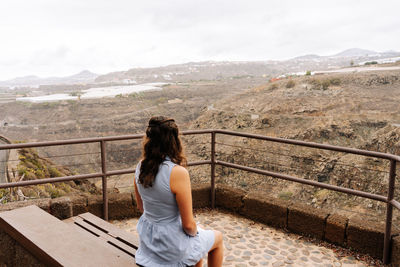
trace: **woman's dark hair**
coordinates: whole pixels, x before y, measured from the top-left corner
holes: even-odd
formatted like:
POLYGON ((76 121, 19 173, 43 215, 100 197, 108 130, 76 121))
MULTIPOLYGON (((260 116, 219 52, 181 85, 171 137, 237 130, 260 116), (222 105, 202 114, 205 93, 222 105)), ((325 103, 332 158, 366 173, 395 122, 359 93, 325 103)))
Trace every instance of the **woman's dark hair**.
POLYGON ((186 159, 183 153, 183 150, 179 136, 179 130, 174 120, 163 116, 158 116, 150 118, 143 144, 143 152, 139 177, 139 183, 141 184, 146 188, 152 186, 159 168, 159 166, 165 159, 167 155, 172 162, 186 167, 186 159))

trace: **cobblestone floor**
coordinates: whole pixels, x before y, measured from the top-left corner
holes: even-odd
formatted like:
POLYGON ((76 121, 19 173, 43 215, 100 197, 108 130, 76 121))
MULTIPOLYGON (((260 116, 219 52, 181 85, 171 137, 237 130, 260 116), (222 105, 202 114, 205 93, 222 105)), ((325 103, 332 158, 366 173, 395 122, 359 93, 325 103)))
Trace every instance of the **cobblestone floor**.
MULTIPOLYGON (((221 231, 224 236, 224 266, 233 266, 237 267, 254 266, 318 266, 328 267, 351 266, 359 267, 364 266, 369 266, 368 263, 358 260, 352 256, 340 257, 331 249, 311 243, 306 240, 301 236, 284 232, 250 220, 231 214, 219 211, 198 211, 195 215, 195 220, 205 229, 213 229, 221 231)), ((136 234, 136 225, 138 218, 119 221, 113 221, 111 222, 119 227, 136 234)), ((205 267, 207 262, 205 259, 204 265, 205 267)))

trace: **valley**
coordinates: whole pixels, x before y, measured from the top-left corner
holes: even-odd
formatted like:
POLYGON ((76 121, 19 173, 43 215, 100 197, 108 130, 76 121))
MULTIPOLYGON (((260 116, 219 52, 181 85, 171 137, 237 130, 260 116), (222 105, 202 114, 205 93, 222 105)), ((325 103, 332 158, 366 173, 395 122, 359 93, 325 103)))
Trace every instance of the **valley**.
MULTIPOLYGON (((208 79, 200 75, 196 79, 165 81, 160 90, 139 92, 96 99, 80 99, 37 103, 14 101, 0 104, 0 134, 16 142, 28 142, 143 133, 149 117, 160 114, 175 118, 181 130, 215 128, 349 147, 396 154, 400 154, 400 71, 397 63, 376 65, 372 68, 360 67, 369 71, 348 71, 346 67, 340 71, 327 71, 313 75, 283 75, 276 78, 279 72, 263 74, 264 69, 257 74, 249 72, 239 76, 237 71, 208 79)), ((316 150, 239 138, 221 137, 217 141, 217 159, 322 182, 384 195, 387 193, 388 163, 381 160, 334 152, 316 150)), ((356 212, 372 215, 377 221, 384 215, 385 207, 382 203, 292 183, 221 167, 217 167, 217 184, 227 184, 245 191, 261 190, 275 197, 304 203, 317 207, 323 207, 348 216, 356 212)), ((88 173, 100 171, 98 144, 40 148, 36 151, 40 156, 68 169, 74 173, 88 173)), ((140 157, 141 141, 110 142, 107 147, 108 169, 133 168, 140 157)), ((204 136, 184 136, 184 141, 189 161, 210 159, 210 139, 204 136)), ((110 187, 121 192, 132 191, 131 174, 110 178, 110 187)), ((210 167, 199 166, 189 168, 193 182, 210 182, 210 167)), ((110 83, 115 85, 130 75, 111 74, 119 78, 110 83)), ((400 221, 400 215, 395 213, 395 219, 400 221)), ((154 82, 158 79, 142 81, 154 82)), ((101 183, 94 181, 99 188, 101 183)))

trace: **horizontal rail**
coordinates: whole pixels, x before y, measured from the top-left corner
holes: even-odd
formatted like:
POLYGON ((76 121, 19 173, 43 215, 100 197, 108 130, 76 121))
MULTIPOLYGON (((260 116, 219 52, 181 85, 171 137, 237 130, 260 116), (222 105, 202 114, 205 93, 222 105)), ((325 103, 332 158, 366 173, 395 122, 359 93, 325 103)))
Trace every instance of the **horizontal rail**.
MULTIPOLYGON (((135 169, 131 168, 133 169, 127 169, 119 170, 109 171, 105 173, 105 175, 110 176, 118 175, 129 174, 135 173, 135 169)), ((191 166, 206 165, 210 164, 211 162, 210 160, 207 160, 203 161, 196 161, 190 162, 186 165, 188 166, 191 166)))
POLYGON ((186 165, 189 166, 193 166, 206 165, 211 164, 211 160, 206 160, 204 161, 198 161, 190 162, 186 165))
POLYGON ((122 140, 139 139, 143 137, 142 133, 141 135, 130 135, 120 136, 102 137, 90 138, 74 139, 55 141, 36 142, 34 143, 22 143, 12 144, 0 145, 0 150, 7 149, 14 149, 25 148, 36 147, 57 146, 62 145, 83 144, 92 143, 104 141, 115 141, 122 140))
MULTIPOLYGON (((79 144, 92 143, 104 141, 116 141, 129 140, 140 139, 144 137, 144 134, 135 134, 133 135, 112 136, 104 137, 84 138, 76 139, 72 139, 51 141, 24 143, 8 144, 0 145, 0 150, 9 149, 16 149, 23 148, 38 147, 55 146, 64 145, 79 144)), ((190 130, 181 132, 182 135, 190 135, 210 133, 214 130, 190 130)))
POLYGON ((288 144, 297 145, 301 146, 321 149, 348 153, 374 157, 383 159, 394 160, 400 162, 400 156, 395 155, 387 153, 378 152, 345 147, 322 144, 311 142, 301 141, 297 140, 280 138, 274 137, 270 137, 261 135, 245 133, 236 132, 225 130, 215 130, 216 134, 217 133, 234 136, 244 137, 256 139, 269 141, 288 144))
POLYGON ((399 202, 395 200, 391 200, 389 203, 394 207, 398 209, 399 211, 400 209, 400 203, 399 202))
POLYGON ((383 202, 387 202, 387 198, 383 196, 369 193, 352 189, 346 188, 314 181, 295 177, 279 173, 272 172, 245 166, 231 163, 217 160, 215 164, 223 166, 260 174, 274 177, 282 179, 300 183, 328 189, 339 192, 346 193, 379 201, 383 202))
MULTIPOLYGON (((4 183, 0 184, 0 189, 5 188, 10 188, 23 186, 27 186, 43 184, 50 183, 64 182, 69 181, 85 179, 98 178, 103 177, 104 175, 108 176, 112 176, 119 175, 135 173, 135 169, 131 168, 133 169, 128 169, 109 171, 104 174, 102 173, 98 173, 78 175, 66 176, 61 177, 47 178, 34 180, 22 181, 18 182, 4 183)), ((205 165, 211 164, 210 159, 205 161, 196 161, 188 163, 188 166, 192 166, 205 165)))
MULTIPOLYGON (((262 140, 295 145, 334 151, 375 157, 384 159, 393 160, 400 162, 400 156, 387 153, 363 150, 352 148, 336 146, 296 140, 273 137, 247 133, 243 133, 225 130, 206 129, 204 130, 189 130, 180 132, 183 135, 191 135, 212 133, 216 133, 262 140)), ((8 144, 0 145, 0 150, 9 149, 13 149, 33 147, 53 146, 90 143, 105 141, 116 141, 140 139, 144 137, 144 134, 135 134, 133 135, 112 136, 104 137, 87 138, 52 141, 28 143, 8 144)))
POLYGON ((205 134, 215 132, 215 130, 213 129, 205 129, 201 130, 190 130, 182 131, 181 134, 184 135, 190 135, 205 134))
POLYGON ((52 183, 69 181, 76 180, 86 179, 102 177, 104 175, 101 173, 92 173, 94 174, 90 174, 76 175, 59 177, 49 178, 40 179, 34 180, 22 181, 18 182, 4 183, 0 184, 0 189, 3 188, 10 188, 22 186, 39 185, 39 184, 52 183))

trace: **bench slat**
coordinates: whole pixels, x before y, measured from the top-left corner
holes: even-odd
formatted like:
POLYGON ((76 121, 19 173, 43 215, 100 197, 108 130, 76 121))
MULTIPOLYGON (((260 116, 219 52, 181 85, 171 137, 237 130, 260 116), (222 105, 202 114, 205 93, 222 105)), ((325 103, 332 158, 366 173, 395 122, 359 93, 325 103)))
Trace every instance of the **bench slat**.
POLYGON ((94 215, 90 213, 84 213, 77 216, 81 218, 88 222, 93 224, 97 227, 110 235, 123 241, 134 246, 137 250, 139 243, 139 241, 138 237, 123 230, 110 223, 109 223, 94 215))
MULTIPOLYGON (((128 245, 125 243, 111 236, 95 227, 91 224, 90 224, 85 220, 78 216, 76 217, 70 218, 73 219, 68 222, 68 223, 79 231, 83 233, 88 235, 92 235, 93 237, 102 239, 103 242, 111 244, 110 248, 111 247, 114 249, 118 249, 123 251, 128 254, 129 254, 133 259, 136 253, 136 248, 133 247, 133 245, 128 245)), ((115 227, 114 225, 111 226, 115 227)))
POLYGON ((36 257, 45 264, 55 266, 136 266, 134 259, 122 251, 114 250, 110 250, 110 245, 96 238, 89 238, 69 225, 59 220, 36 206, 28 206, 26 207, 0 213, 0 227, 36 257))

